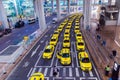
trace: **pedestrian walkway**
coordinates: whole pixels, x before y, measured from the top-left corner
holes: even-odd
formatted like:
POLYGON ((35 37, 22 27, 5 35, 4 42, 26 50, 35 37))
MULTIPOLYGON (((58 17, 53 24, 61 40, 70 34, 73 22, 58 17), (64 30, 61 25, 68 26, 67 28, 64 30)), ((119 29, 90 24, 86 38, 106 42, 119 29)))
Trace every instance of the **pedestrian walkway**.
MULTIPOLYGON (((117 36, 116 32, 116 28, 117 30, 116 26, 105 26, 104 29, 103 27, 101 31, 93 31, 96 29, 92 29, 97 27, 92 27, 91 33, 94 37, 92 38, 95 39, 97 35, 95 34, 99 34, 101 37, 101 41, 98 41, 97 43, 99 47, 100 50, 101 48, 101 51, 105 53, 101 54, 103 57, 101 58, 105 60, 103 61, 107 63, 105 63, 106 65, 109 64, 112 69, 113 67, 113 62, 116 61, 119 63, 120 63, 120 57, 119 59, 120 53, 120 47, 119 47, 117 43, 116 45, 115 38, 116 34, 117 36), (112 54, 112 51, 115 50, 117 51, 117 56, 114 58, 112 54), (106 43, 106 45, 104 46, 99 45, 102 43, 100 42, 104 40, 106 43), (105 59, 105 58, 109 60, 108 62, 109 62, 108 64, 106 60, 105 59)), ((100 74, 104 74, 104 70, 102 70, 100 74)), ((108 77, 104 76, 104 79, 108 80, 108 77)), ((109 76, 110 78, 110 75, 109 76)))
MULTIPOLYGON (((94 75, 95 70, 87 72, 82 71, 79 67, 73 68, 71 67, 67 68, 69 67, 64 68, 66 67, 62 68, 59 68, 59 70, 57 78, 68 77, 77 79, 75 78, 87 79, 85 78, 90 79, 96 80, 99 78, 97 78, 95 73, 94 75)), ((36 68, 31 68, 31 69, 27 76, 29 78, 32 74, 36 72, 40 72, 44 74, 45 77, 53 77, 53 68, 51 67, 52 68, 47 68, 43 67, 45 68, 41 67, 34 67, 36 68)))

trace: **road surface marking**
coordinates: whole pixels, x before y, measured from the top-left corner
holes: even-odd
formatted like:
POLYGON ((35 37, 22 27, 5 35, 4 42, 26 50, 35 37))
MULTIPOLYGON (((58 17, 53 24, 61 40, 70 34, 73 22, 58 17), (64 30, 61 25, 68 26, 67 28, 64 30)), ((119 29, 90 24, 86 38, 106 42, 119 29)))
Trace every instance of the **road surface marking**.
POLYGON ((45 37, 48 37, 48 35, 45 35, 45 37))
POLYGON ((90 76, 93 77, 93 75, 92 71, 89 71, 90 76))
POLYGON ((5 43, 8 43, 12 40, 9 40, 5 43))
POLYGON ((73 42, 74 44, 74 48, 75 52, 76 60, 77 67, 80 67, 78 63, 79 63, 77 54, 75 42, 73 42))
POLYGON ((42 43, 45 41, 43 40, 41 41, 39 42, 42 43))
POLYGON ((69 76, 72 77, 72 68, 69 68, 69 76))
POLYGON ((35 64, 35 68, 36 67, 42 55, 42 51, 43 52, 42 50, 38 55, 40 55, 35 64))
POLYGON ((55 52, 56 53, 57 53, 58 43, 57 44, 54 51, 53 56, 50 67, 52 67, 54 60, 56 56, 55 52))
POLYGON ((27 67, 30 63, 31 62, 26 61, 23 66, 23 67, 27 67))
POLYGON ((48 68, 45 68, 44 75, 45 77, 47 74, 48 68))
POLYGON ((35 49, 36 50, 32 52, 31 57, 33 57, 37 51, 40 46, 40 45, 35 49))
POLYGON ((88 80, 86 79, 93 80, 99 80, 95 77, 80 77, 80 80, 88 80))
POLYGON ((34 72, 35 73, 36 68, 34 68, 31 74, 31 76, 34 72))
POLYGON ((94 64, 93 63, 92 61, 93 66, 98 78, 98 80, 102 80, 101 79, 98 73, 94 64))
POLYGON ((83 77, 85 77, 85 75, 84 71, 82 71, 83 77))
POLYGON ((52 34, 49 36, 52 37, 52 34))
POLYGON ((33 69, 34 68, 31 68, 27 76, 28 77, 29 77, 31 72, 33 69))
MULTIPOLYGON (((43 52, 45 49, 45 46, 42 52, 41 50, 41 52, 37 55, 40 55, 36 63, 35 62, 35 67, 36 67, 41 57, 43 52)), ((44 45, 46 46, 48 44, 44 45)))
POLYGON ((53 68, 51 68, 50 72, 50 76, 53 76, 53 68))
POLYGON ((66 68, 63 68, 63 76, 66 76, 66 68))
POLYGON ((75 68, 76 72, 76 76, 79 77, 79 72, 78 68, 75 68))
POLYGON ((39 68, 38 72, 41 72, 42 70, 42 68, 39 68))

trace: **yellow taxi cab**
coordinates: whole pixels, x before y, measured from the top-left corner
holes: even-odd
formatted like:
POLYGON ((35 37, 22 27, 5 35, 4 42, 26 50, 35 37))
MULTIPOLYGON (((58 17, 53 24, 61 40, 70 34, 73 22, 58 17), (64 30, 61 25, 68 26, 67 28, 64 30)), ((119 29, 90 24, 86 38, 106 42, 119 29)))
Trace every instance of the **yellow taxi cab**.
POLYGON ((63 22, 59 25, 62 26, 63 26, 63 28, 66 23, 66 21, 63 22))
POLYGON ((76 25, 75 28, 75 29, 80 27, 76 25))
POLYGON ((76 42, 76 46, 78 51, 84 51, 85 49, 85 45, 83 40, 81 39, 82 40, 77 40, 76 42))
POLYGON ((76 33, 76 34, 80 32, 79 28, 75 28, 74 32, 76 33))
POLYGON ((38 72, 36 73, 34 73, 31 75, 29 80, 45 80, 44 77, 44 75, 42 73, 38 72))
POLYGON ((67 24, 66 29, 70 29, 72 27, 68 25, 67 24))
POLYGON ((79 23, 79 20, 74 21, 77 23, 79 23))
POLYGON ((60 25, 57 30, 60 32, 63 30, 64 25, 60 25))
POLYGON ((56 46, 58 39, 58 38, 53 36, 50 41, 50 45, 52 45, 56 46))
POLYGON ((92 69, 92 64, 87 53, 88 52, 83 51, 85 52, 80 52, 78 55, 80 67, 83 71, 91 71, 92 69))
POLYGON ((44 52, 42 56, 44 59, 51 59, 54 52, 54 46, 52 45, 47 45, 44 52))
POLYGON ((76 40, 82 39, 82 34, 79 32, 80 33, 76 33, 76 40))
POLYGON ((64 39, 66 37, 70 37, 70 33, 69 32, 65 32, 64 35, 64 39))
POLYGON ((56 30, 53 35, 53 36, 58 38, 60 33, 58 30, 56 30))
POLYGON ((62 50, 61 51, 57 53, 57 57, 62 65, 70 65, 71 63, 71 62, 70 49, 66 48, 62 48, 62 50))
POLYGON ((65 29, 65 33, 70 33, 70 29, 65 29))
POLYGON ((70 39, 68 38, 64 38, 63 43, 63 47, 68 48, 70 48, 70 39))
POLYGON ((75 23, 76 27, 77 26, 81 25, 79 23, 75 23))

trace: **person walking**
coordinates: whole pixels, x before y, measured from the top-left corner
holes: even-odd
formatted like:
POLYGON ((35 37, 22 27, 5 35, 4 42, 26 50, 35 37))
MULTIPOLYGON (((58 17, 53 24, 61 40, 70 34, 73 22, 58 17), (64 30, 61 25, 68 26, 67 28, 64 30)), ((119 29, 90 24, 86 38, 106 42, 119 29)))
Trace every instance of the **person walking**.
POLYGON ((56 76, 54 77, 58 76, 59 69, 57 68, 55 67, 57 66, 54 66, 53 71, 53 76, 56 76))
POLYGON ((108 76, 109 76, 110 68, 108 64, 105 68, 105 75, 108 76))

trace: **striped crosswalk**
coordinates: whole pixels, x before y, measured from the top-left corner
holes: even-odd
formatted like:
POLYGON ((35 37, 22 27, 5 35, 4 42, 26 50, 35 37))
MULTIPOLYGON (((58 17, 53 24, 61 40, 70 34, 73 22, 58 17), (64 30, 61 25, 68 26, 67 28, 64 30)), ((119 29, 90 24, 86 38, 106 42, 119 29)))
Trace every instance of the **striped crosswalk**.
MULTIPOLYGON (((87 77, 95 77, 95 76, 92 71, 89 71, 89 72, 84 72, 84 71, 82 71, 80 68, 77 67, 76 68, 72 68, 72 67, 63 67, 63 68, 59 68, 59 72, 58 73, 60 74, 58 75, 59 77, 73 77, 74 76, 74 77, 86 77, 87 76, 87 77)), ((37 68, 33 68, 33 70, 31 71, 31 73, 29 73, 29 76, 32 75, 33 73, 35 73, 35 72, 40 72, 43 73, 45 77, 52 77, 53 76, 53 68, 49 68, 48 66, 47 68, 43 68, 43 67, 37 67, 37 68), (37 69, 38 68, 38 69, 37 69)))

